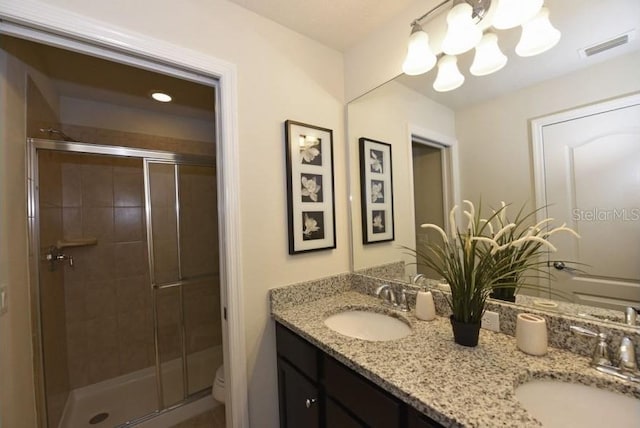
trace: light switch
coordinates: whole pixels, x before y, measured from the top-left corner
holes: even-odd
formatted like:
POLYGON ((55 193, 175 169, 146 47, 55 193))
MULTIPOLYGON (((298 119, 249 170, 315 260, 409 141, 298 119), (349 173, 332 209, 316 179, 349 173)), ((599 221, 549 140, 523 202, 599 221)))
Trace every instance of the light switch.
POLYGON ((8 293, 6 285, 2 285, 1 287, 0 285, 0 316, 5 314, 8 310, 8 297, 7 293, 8 293))

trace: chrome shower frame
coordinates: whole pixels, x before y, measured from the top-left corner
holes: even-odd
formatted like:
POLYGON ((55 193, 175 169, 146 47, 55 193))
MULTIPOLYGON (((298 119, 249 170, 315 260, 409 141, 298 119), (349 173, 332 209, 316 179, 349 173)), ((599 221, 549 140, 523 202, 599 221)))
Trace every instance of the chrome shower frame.
POLYGON ((30 293, 34 311, 32 315, 34 352, 35 380, 38 386, 37 400, 40 411, 39 419, 42 427, 48 427, 46 390, 45 386, 43 330, 41 313, 40 272, 40 262, 44 256, 40 246, 38 150, 94 155, 100 155, 141 159, 143 163, 146 227, 150 285, 152 296, 156 382, 158 409, 150 414, 140 416, 119 426, 124 427, 132 426, 195 401, 211 393, 210 387, 189 394, 189 390, 183 286, 212 277, 207 275, 190 278, 184 278, 180 264, 180 217, 178 175, 180 165, 187 165, 217 168, 215 156, 184 154, 119 146, 102 145, 83 142, 27 138, 27 208, 29 243, 29 259, 30 293), (176 195, 176 229, 178 240, 178 280, 170 283, 157 284, 154 277, 153 230, 151 219, 151 202, 149 176, 149 164, 168 164, 174 166, 174 182, 176 195), (183 401, 165 407, 164 400, 161 363, 160 359, 157 296, 159 290, 178 286, 183 386, 183 401))

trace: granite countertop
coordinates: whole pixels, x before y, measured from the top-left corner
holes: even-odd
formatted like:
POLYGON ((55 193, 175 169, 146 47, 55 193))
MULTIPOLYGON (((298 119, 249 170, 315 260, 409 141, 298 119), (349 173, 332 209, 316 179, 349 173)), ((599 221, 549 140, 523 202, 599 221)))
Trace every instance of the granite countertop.
POLYGON ((587 384, 596 384, 602 388, 625 393, 640 398, 640 388, 596 371, 590 367, 588 358, 550 347, 547 354, 541 357, 527 355, 517 349, 515 338, 504 334, 481 330, 478 346, 473 349, 454 344, 449 319, 441 317, 429 322, 418 320, 413 314, 394 311, 381 305, 380 300, 354 291, 346 292, 285 308, 271 309, 274 319, 293 330, 325 352, 441 424, 453 427, 527 427, 542 426, 518 402, 514 394, 514 387, 529 380, 549 378, 587 384), (325 326, 324 319, 331 314, 353 308, 364 308, 397 316, 412 326, 413 333, 402 339, 383 342, 371 342, 343 336, 325 326))

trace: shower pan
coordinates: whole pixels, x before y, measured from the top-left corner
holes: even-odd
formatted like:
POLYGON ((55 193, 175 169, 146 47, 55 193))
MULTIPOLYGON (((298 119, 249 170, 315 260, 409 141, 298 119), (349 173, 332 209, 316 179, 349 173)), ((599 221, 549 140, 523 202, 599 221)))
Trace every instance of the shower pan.
POLYGON ((222 324, 220 298, 215 159, 211 157, 64 141, 29 139, 29 219, 33 272, 39 283, 33 290, 36 302, 40 341, 36 354, 41 363, 39 376, 44 380, 40 400, 45 403, 48 428, 143 426, 168 427, 195 414, 220 405, 209 395, 216 370, 222 363, 222 324))

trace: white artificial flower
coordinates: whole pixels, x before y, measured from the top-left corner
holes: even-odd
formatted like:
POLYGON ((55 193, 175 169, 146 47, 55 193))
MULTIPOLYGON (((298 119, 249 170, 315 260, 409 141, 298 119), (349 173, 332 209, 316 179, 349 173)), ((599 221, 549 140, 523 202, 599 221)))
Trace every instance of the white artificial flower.
POLYGON ((463 211, 463 214, 467 217, 469 221, 467 226, 467 230, 469 230, 469 232, 473 234, 475 232, 474 230, 474 226, 475 208, 472 202, 468 200, 463 200, 463 204, 465 204, 469 207, 468 211, 466 210, 463 211))
POLYGON ((384 229, 384 225, 383 223, 382 216, 379 214, 373 218, 373 220, 372 225, 374 229, 384 229))
POLYGON ((383 190, 383 186, 382 183, 374 183, 376 184, 372 184, 371 191, 371 196, 372 202, 376 202, 378 199, 382 199, 384 198, 382 188, 383 190))
POLYGON ((449 217, 449 223, 450 235, 452 239, 456 239, 455 238, 457 234, 457 227, 455 218, 455 214, 458 208, 458 205, 454 205, 454 207, 450 210, 449 217))
POLYGON ((373 151, 371 151, 370 154, 370 158, 371 170, 375 172, 382 173, 382 166, 381 162, 373 151))
POLYGON ((305 228, 303 232, 304 235, 309 236, 314 232, 315 232, 321 229, 317 226, 317 221, 311 217, 309 217, 306 213, 305 215, 305 219, 304 224, 305 228))
POLYGON ((494 236, 493 239, 497 241, 503 234, 516 227, 516 224, 514 223, 510 223, 501 228, 494 236))
POLYGON ((580 235, 572 229, 567 227, 566 228, 566 223, 564 223, 559 227, 555 228, 548 232, 544 234, 543 235, 544 238, 547 238, 553 234, 557 233, 558 232, 568 232, 573 235, 577 238, 580 238, 580 235))
POLYGON ((318 193, 322 187, 316 184, 316 178, 309 179, 303 176, 301 180, 302 184, 301 194, 304 196, 309 197, 312 201, 317 202, 318 200, 318 193))
POLYGON ((320 149, 316 147, 320 145, 320 141, 318 138, 306 136, 301 136, 299 143, 300 145, 300 154, 303 160, 309 163, 313 161, 320 153, 320 149))
POLYGON ((504 225, 506 222, 506 211, 507 207, 505 202, 503 201, 501 201, 501 210, 499 215, 500 217, 501 224, 504 225))
POLYGON ((494 231, 493 227, 491 223, 486 219, 480 219, 480 223, 482 224, 486 224, 489 230, 489 232, 493 237, 494 231))
POLYGON ((428 229, 433 229, 439 232, 442 238, 445 243, 449 243, 449 240, 444 230, 440 227, 434 224, 423 224, 422 223, 421 228, 428 229))
POLYGON ((473 241, 484 242, 488 244, 494 249, 500 246, 499 245, 495 240, 494 240, 488 237, 480 236, 473 236, 470 241, 473 241))

